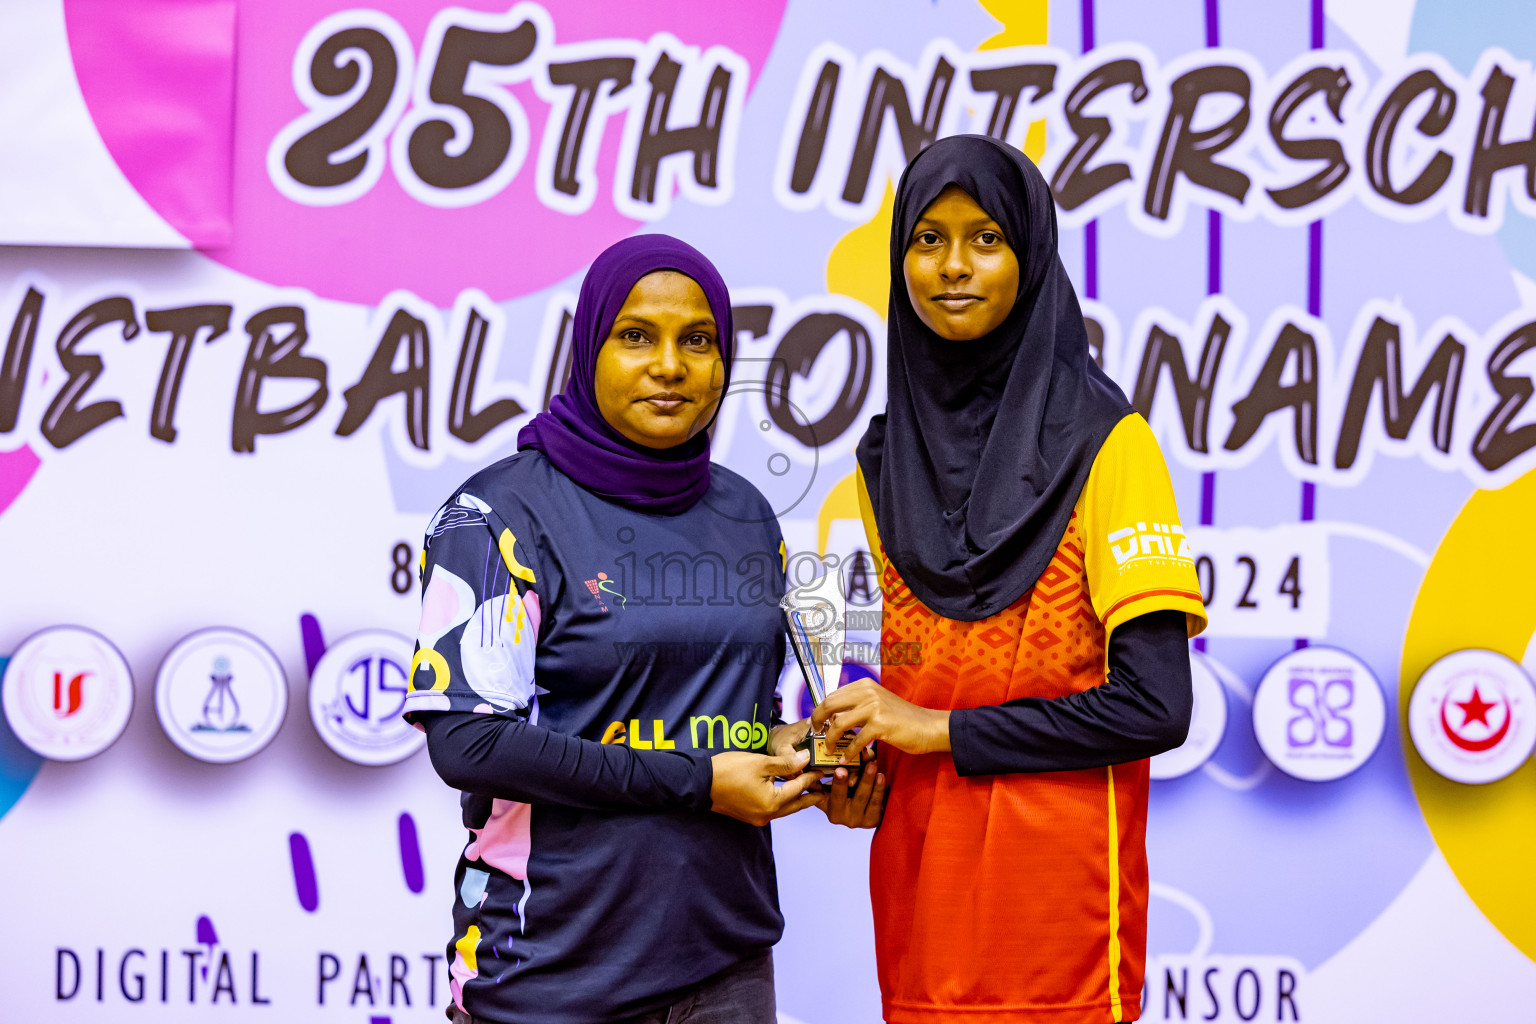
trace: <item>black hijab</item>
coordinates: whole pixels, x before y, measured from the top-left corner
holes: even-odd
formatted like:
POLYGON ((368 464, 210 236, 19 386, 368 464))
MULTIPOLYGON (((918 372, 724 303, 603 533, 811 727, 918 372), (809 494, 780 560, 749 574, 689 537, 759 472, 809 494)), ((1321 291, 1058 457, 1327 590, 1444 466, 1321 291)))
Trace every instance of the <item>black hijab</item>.
POLYGON ((973 622, 1003 610, 1032 588, 1060 545, 1096 455, 1112 429, 1132 408, 1123 393, 1091 359, 1081 310, 1057 251, 1057 228, 1052 192, 1035 165, 1019 151, 985 136, 967 135, 939 140, 910 162, 898 187, 890 248, 891 286, 888 326, 888 404, 886 413, 873 418, 857 450, 886 555, 919 600, 944 617, 973 622), (904 285, 903 260, 914 226, 926 208, 951 184, 961 187, 997 222, 1021 265, 1017 301, 1005 321, 988 336, 967 343, 944 340, 920 321, 904 285))

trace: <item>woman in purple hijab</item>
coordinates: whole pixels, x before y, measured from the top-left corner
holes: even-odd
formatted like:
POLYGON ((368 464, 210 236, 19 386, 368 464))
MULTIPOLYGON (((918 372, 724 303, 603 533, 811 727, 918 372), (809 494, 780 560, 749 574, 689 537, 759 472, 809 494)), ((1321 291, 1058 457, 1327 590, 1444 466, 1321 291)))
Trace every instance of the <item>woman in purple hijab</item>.
POLYGON ((770 1024, 775 1019, 770 948, 782 935, 768 820, 826 801, 833 820, 871 826, 879 813, 880 782, 824 795, 793 749, 806 724, 774 725, 774 695, 785 652, 777 603, 783 592, 783 543, 773 511, 752 483, 709 460, 708 431, 730 380, 734 340, 727 289, 713 266, 692 247, 662 234, 620 241, 597 258, 583 283, 574 322, 572 371, 567 389, 521 431, 518 453, 472 476, 433 517, 424 546, 423 611, 404 714, 425 729, 434 768, 460 795, 469 836, 455 875, 450 966, 451 1020, 528 1024, 679 1019, 770 1024))

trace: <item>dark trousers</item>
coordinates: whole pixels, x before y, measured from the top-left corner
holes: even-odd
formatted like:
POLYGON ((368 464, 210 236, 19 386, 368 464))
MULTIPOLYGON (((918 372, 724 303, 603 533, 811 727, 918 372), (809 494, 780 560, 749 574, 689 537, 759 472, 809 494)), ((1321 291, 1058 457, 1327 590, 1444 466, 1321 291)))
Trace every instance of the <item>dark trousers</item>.
MULTIPOLYGON (((612 1024, 777 1024, 771 951, 764 952, 720 972, 678 997, 671 1005, 637 1017, 627 1018, 612 1024)), ((473 1017, 454 1006, 447 1011, 451 1024, 494 1024, 486 1019, 473 1017)))

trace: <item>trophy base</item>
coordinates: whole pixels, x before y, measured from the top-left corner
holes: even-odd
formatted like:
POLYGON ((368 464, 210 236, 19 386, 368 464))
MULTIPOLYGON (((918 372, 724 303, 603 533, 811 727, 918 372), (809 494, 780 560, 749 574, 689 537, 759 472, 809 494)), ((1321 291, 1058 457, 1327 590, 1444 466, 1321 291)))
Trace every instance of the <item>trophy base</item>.
POLYGON ((811 756, 804 771, 819 771, 828 777, 836 767, 849 767, 856 770, 856 765, 845 764, 840 760, 855 740, 855 733, 845 733, 835 745, 829 745, 824 735, 809 734, 795 745, 795 749, 809 751, 811 756))

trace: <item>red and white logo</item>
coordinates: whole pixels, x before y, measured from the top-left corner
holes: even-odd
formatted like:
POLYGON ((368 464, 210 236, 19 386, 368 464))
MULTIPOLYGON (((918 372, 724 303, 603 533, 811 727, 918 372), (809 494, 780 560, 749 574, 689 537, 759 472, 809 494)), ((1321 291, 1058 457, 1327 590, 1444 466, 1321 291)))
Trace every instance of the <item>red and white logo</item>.
POLYGON ((1468 650, 1447 655, 1424 672, 1408 705, 1410 734, 1421 757, 1438 773, 1457 782, 1480 785, 1506 777, 1527 760, 1536 746, 1536 687, 1519 664, 1504 656, 1487 650, 1468 650))
POLYGON ((127 663, 112 643, 93 631, 72 625, 43 629, 23 642, 9 661, 0 690, 6 720, 19 740, 35 753, 54 761, 84 760, 103 751, 115 741, 126 726, 133 704, 133 682, 127 663))

